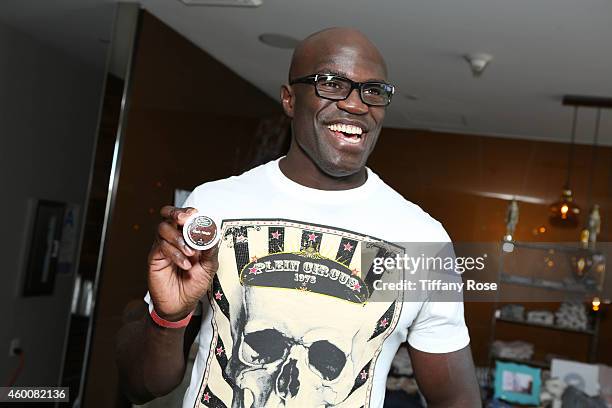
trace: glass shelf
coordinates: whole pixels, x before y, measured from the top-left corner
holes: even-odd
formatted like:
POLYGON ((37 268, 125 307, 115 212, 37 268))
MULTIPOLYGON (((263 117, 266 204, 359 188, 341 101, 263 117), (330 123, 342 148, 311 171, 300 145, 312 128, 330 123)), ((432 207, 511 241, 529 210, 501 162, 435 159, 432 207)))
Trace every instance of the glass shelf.
POLYGON ((568 328, 551 325, 541 324, 532 322, 503 318, 500 317, 495 319, 498 321, 513 324, 536 327, 566 332, 570 332, 588 335, 594 335, 595 331, 591 329, 587 329, 585 330, 568 328))

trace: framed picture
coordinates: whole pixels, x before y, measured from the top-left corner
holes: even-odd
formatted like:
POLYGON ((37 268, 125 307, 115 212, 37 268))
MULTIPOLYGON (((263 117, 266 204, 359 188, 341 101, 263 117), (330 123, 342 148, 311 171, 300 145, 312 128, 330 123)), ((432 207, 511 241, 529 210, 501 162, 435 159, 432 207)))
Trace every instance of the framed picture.
POLYGON ((23 296, 32 296, 49 295, 53 294, 59 254, 61 237, 66 203, 43 200, 39 200, 36 204, 32 229, 30 234, 25 277, 23 291, 23 296))
POLYGON ((562 379, 565 383, 574 387, 591 397, 599 396, 600 390, 599 378, 600 376, 600 365, 588 364, 575 361, 557 359, 553 359, 551 365, 551 376, 562 379))
POLYGON ((494 393, 494 398, 504 400, 513 403, 528 405, 539 405, 540 401, 541 377, 541 370, 527 365, 496 361, 496 367, 494 393))

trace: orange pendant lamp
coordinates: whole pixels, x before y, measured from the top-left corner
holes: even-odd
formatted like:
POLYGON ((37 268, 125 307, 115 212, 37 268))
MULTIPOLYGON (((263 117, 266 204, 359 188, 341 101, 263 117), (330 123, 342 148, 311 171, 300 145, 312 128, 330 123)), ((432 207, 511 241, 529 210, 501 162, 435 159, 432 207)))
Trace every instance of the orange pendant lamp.
POLYGON ((549 220, 552 226, 571 228, 575 228, 579 222, 580 207, 575 204, 572 190, 570 186, 572 164, 573 160, 576 128, 577 120, 578 106, 575 106, 572 124, 571 140, 568 152, 568 160, 566 178, 565 184, 563 188, 561 196, 559 200, 550 205, 550 216, 549 220))

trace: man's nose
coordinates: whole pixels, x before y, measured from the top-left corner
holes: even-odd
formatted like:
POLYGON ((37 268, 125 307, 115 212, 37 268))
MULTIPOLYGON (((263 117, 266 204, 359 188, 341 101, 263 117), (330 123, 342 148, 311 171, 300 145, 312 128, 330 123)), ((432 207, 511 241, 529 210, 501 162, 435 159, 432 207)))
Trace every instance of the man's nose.
POLYGON ((337 104, 338 108, 348 112, 354 114, 362 115, 368 112, 369 108, 361 99, 359 89, 352 89, 349 95, 346 99, 338 101, 337 104))

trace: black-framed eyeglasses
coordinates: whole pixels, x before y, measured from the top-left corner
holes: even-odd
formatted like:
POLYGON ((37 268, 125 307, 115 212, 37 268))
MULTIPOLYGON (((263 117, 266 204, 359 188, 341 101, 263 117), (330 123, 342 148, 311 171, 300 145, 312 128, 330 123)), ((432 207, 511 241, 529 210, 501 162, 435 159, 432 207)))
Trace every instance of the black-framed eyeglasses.
POLYGON ((385 106, 389 105, 395 90, 394 86, 385 82, 377 81, 356 82, 341 76, 330 74, 315 74, 295 79, 290 81, 290 85, 298 83, 313 84, 315 87, 315 92, 319 97, 335 101, 344 100, 348 98, 353 89, 358 89, 360 97, 363 103, 370 106, 385 106))

